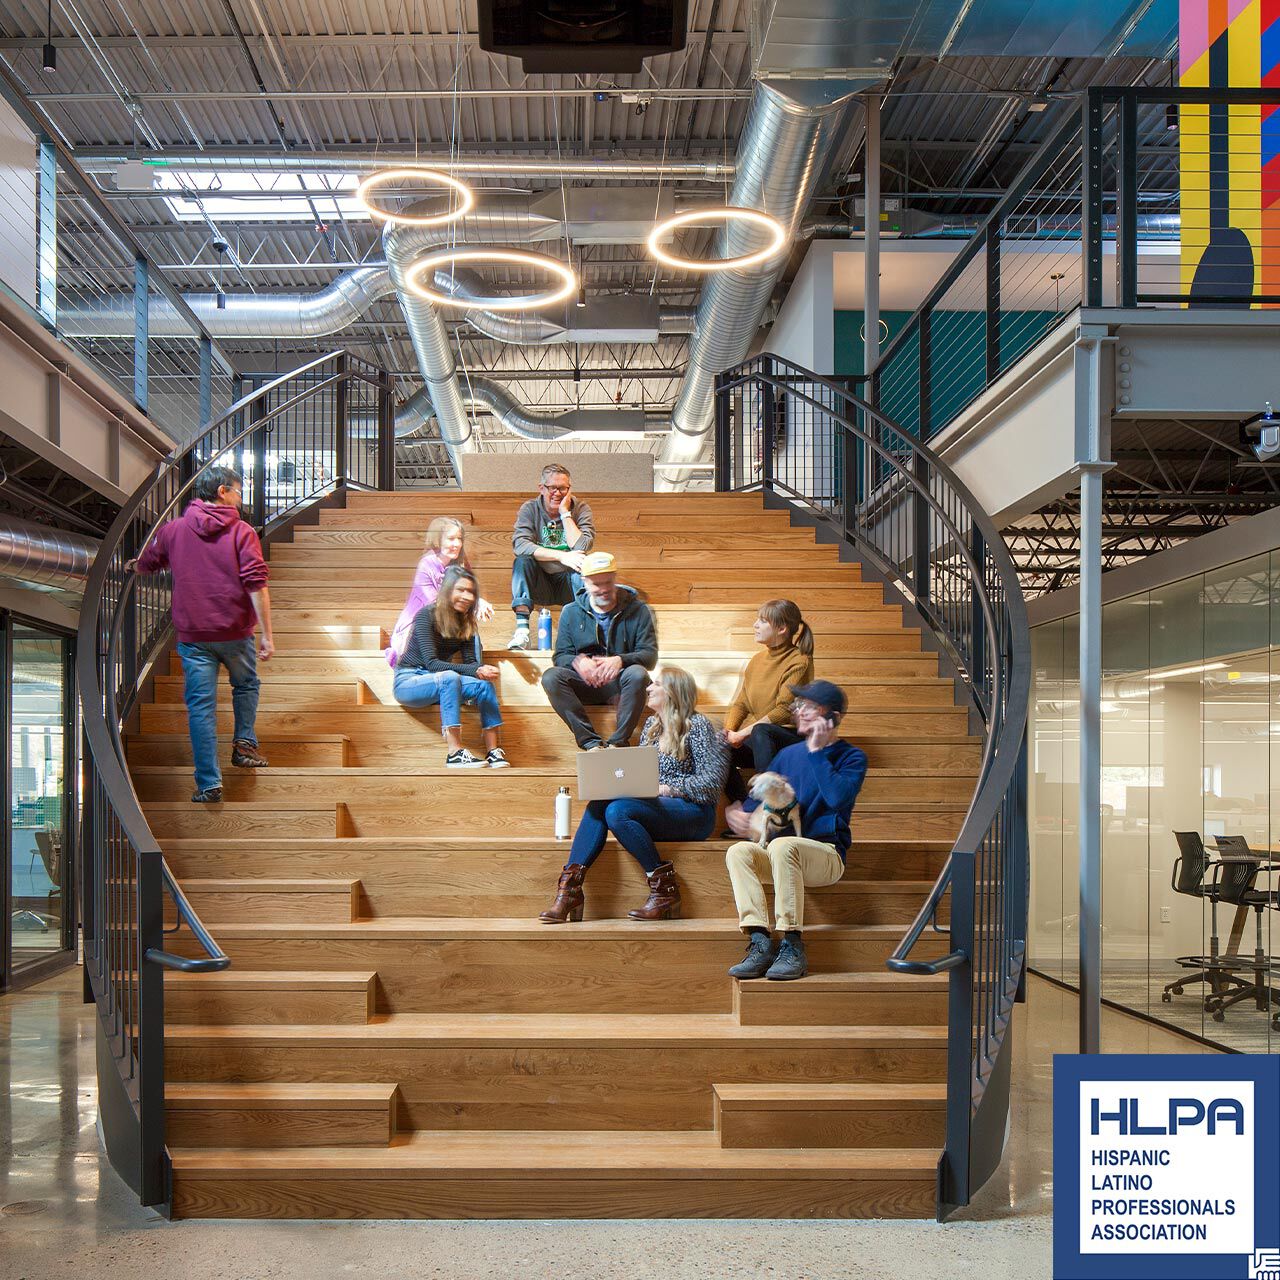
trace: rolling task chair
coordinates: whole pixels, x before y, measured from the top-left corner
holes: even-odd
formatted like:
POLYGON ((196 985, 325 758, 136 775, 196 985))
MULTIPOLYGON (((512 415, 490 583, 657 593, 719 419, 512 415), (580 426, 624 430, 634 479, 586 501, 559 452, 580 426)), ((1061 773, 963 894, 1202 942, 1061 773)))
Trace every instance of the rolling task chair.
POLYGON ((1171 882, 1174 892, 1209 901, 1211 910, 1210 954, 1177 957, 1174 963, 1183 968, 1197 970, 1164 986, 1161 999, 1165 1003, 1171 1003, 1173 994, 1183 995, 1185 984, 1199 981, 1210 989, 1204 994, 1204 1008, 1209 1009, 1212 1003, 1234 989, 1241 989, 1252 994, 1253 985, 1237 977, 1224 965, 1220 950, 1217 916, 1217 906, 1222 897, 1222 887, 1216 880, 1206 880, 1211 866, 1210 860, 1199 832, 1174 831, 1180 854, 1173 864, 1171 882))
POLYGON ((1272 1023, 1280 1030, 1280 991, 1270 987, 1269 976, 1275 969, 1264 948, 1262 914, 1265 909, 1280 909, 1280 890, 1256 888, 1256 879, 1263 867, 1272 865, 1267 856, 1252 850, 1243 836, 1222 836, 1215 839, 1220 860, 1213 867, 1212 886, 1218 889, 1220 900, 1254 910, 1256 931, 1255 949, 1251 960, 1242 955, 1223 957, 1227 962, 1252 973, 1252 980, 1230 995, 1217 992, 1206 998, 1205 1004, 1216 1022, 1224 1022, 1227 1008, 1252 998, 1258 1011, 1269 1012, 1273 1004, 1278 1007, 1272 1023))

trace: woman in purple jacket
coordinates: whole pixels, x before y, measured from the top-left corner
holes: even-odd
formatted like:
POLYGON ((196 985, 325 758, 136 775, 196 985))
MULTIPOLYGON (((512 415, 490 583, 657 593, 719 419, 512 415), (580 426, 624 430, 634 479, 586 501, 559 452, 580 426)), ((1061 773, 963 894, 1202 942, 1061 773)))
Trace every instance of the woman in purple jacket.
MULTIPOLYGON (((449 566, 456 563, 465 568, 470 568, 465 552, 465 528, 460 520, 450 517, 439 517, 431 522, 426 532, 424 552, 418 564, 409 595, 395 625, 385 655, 390 666, 394 667, 403 655, 413 629, 414 620, 421 609, 434 604, 438 596, 442 579, 449 566)), ((493 616, 493 606, 481 598, 477 605, 476 616, 479 621, 489 621, 493 616)))

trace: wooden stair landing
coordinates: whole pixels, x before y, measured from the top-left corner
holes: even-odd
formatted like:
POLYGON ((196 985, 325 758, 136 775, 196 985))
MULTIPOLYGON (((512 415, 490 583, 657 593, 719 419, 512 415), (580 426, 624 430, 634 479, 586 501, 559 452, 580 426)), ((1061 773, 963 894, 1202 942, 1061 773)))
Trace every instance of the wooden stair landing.
MULTIPOLYGON (((522 494, 352 493, 268 549, 278 658, 263 667, 258 727, 271 768, 225 772, 223 804, 190 805, 190 752, 177 653, 162 656, 127 746, 133 783, 170 866, 233 964, 218 975, 166 974, 166 1107, 175 1215, 242 1218, 933 1217, 945 1115, 947 978, 901 977, 883 966, 928 893, 965 815, 981 756, 968 713, 933 649, 861 567, 752 495, 593 495, 599 544, 654 607, 662 658, 692 672, 706 713, 720 717, 754 648, 756 606, 772 594, 795 598, 817 637, 816 675, 839 682, 851 704, 841 732, 869 755, 844 879, 805 895, 810 976, 794 983, 734 982, 725 971, 743 954, 720 839, 662 845, 682 881, 683 919, 645 924, 625 918, 647 891, 635 862, 610 839, 588 878, 586 919, 558 927, 538 923, 568 850, 551 832, 551 796, 574 781, 576 749, 539 687, 548 654, 507 652, 511 525, 522 494), (437 711, 399 708, 382 651, 406 594, 427 523, 438 514, 469 520, 469 558, 498 614, 481 628, 486 659, 498 665, 509 771, 445 771, 437 711)), ((217 722, 228 757, 232 710, 224 680, 217 722)), ((188 931, 166 937, 178 954, 198 953, 188 931)), ((945 954, 946 936, 927 934, 919 954, 945 954)), ((475 711, 465 710, 463 740, 478 745, 475 711)))

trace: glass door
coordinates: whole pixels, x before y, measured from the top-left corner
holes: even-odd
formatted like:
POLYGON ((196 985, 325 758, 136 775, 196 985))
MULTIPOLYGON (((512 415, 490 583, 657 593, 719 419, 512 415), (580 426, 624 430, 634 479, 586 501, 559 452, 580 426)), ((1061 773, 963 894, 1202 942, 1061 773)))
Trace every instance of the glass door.
POLYGON ((8 894, 6 928, 8 946, 4 966, 4 985, 34 976, 73 958, 75 913, 73 890, 74 771, 72 750, 76 723, 70 664, 71 637, 12 617, 5 637, 8 672, 6 781, 8 816, 5 844, 8 894))

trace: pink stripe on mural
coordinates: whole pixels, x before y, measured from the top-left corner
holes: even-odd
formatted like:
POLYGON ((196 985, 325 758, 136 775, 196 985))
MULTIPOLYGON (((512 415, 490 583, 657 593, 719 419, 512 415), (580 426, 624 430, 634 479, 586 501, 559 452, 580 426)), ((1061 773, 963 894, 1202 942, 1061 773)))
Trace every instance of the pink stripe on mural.
POLYGON ((1180 71, 1184 73, 1207 51, 1209 42, 1209 18, 1208 14, 1209 0, 1180 0, 1179 35, 1179 59, 1180 71))

